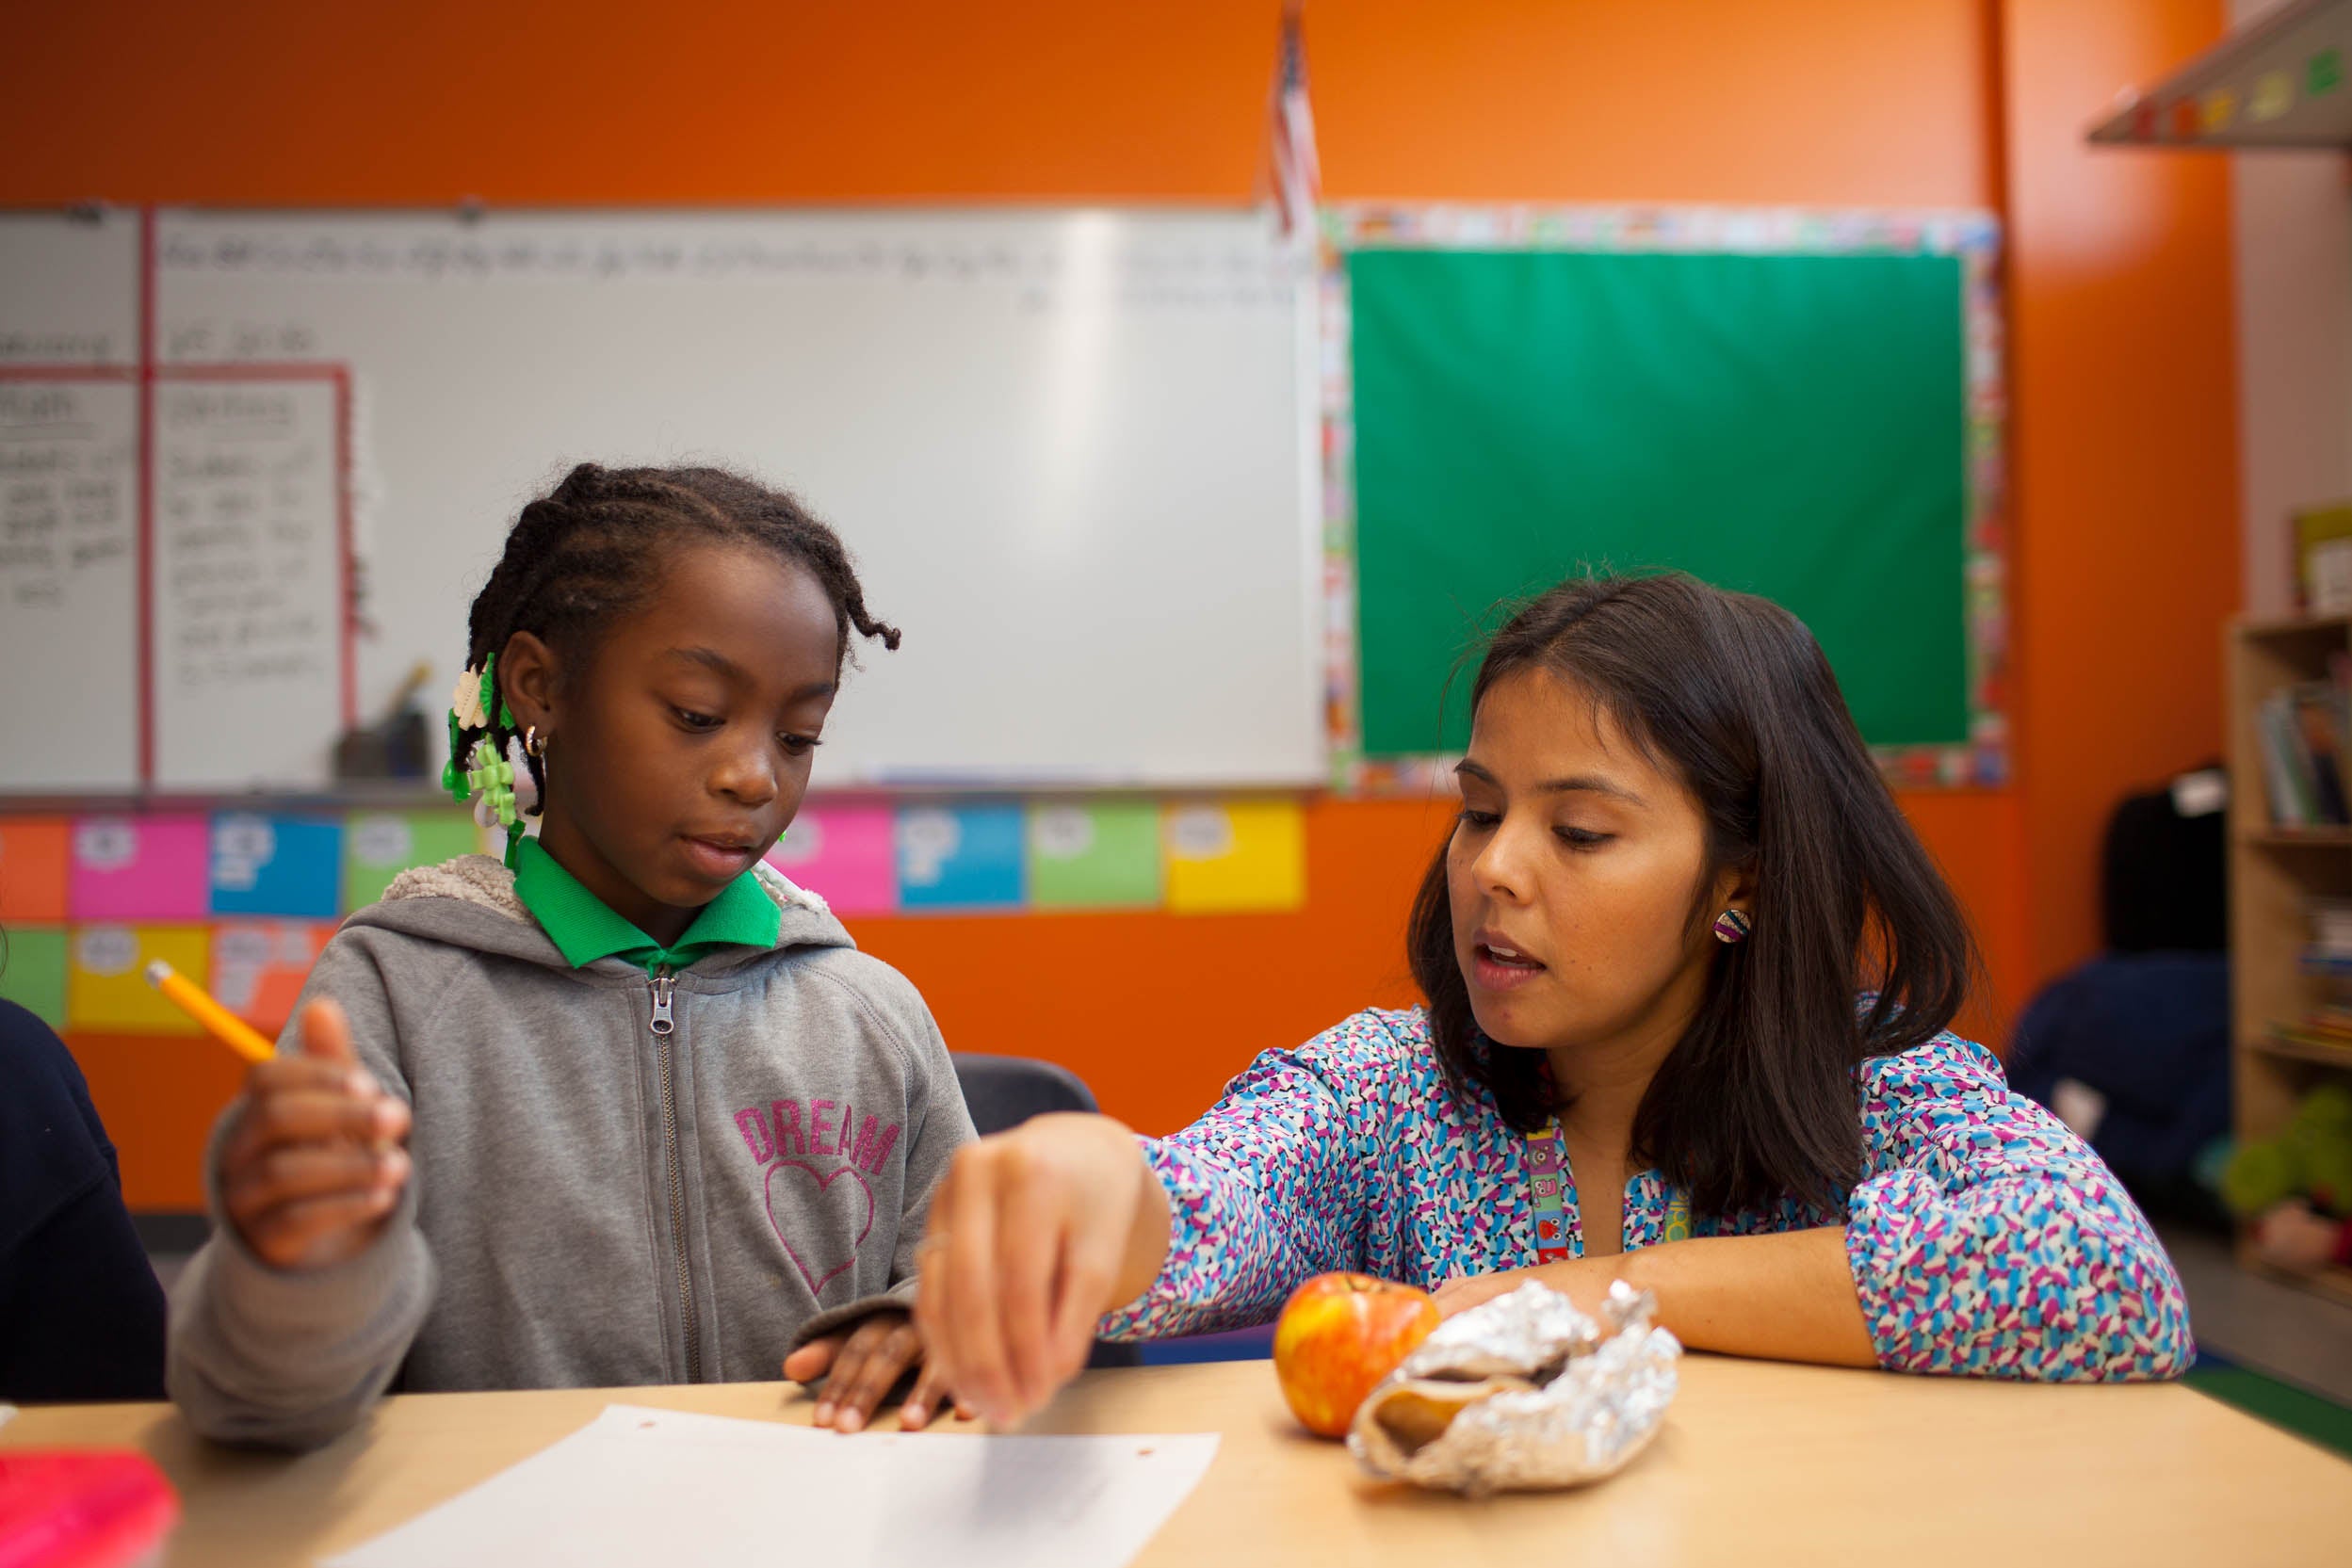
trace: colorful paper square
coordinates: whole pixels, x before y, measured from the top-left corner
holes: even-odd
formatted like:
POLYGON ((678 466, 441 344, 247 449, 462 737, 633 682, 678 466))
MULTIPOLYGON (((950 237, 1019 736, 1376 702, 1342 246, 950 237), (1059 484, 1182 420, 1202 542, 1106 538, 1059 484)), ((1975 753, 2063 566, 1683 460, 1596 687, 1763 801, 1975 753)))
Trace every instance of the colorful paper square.
POLYGON ((62 1030, 67 1023, 68 932, 59 927, 9 926, 0 937, 0 996, 25 1008, 55 1029, 62 1030))
POLYGON ((0 924, 61 923, 68 917, 72 824, 65 818, 18 817, 0 819, 0 924))
POLYGON ((211 909, 214 913, 327 918, 338 913, 343 851, 341 823, 332 820, 246 813, 224 813, 213 818, 210 860, 211 909))
POLYGON ((908 911, 973 911, 1018 909, 1024 900, 1026 815, 1018 804, 985 803, 901 809, 898 822, 898 864, 901 907, 908 911))
POLYGON ((1091 803, 1038 802, 1029 809, 1027 873, 1030 903, 1037 909, 1129 909, 1157 907, 1161 892, 1160 808, 1153 801, 1114 800, 1091 803))
POLYGON ((210 912, 210 834, 208 819, 201 816, 99 816, 77 819, 73 827, 68 912, 74 922, 202 921, 210 912))
POLYGON ((361 813, 352 815, 345 823, 342 911, 347 913, 379 900, 400 871, 481 852, 481 832, 468 813, 450 810, 395 813, 361 813))
POLYGON ((1305 813, 1296 800, 1272 799, 1170 805, 1165 819, 1167 906, 1177 913, 1297 910, 1306 903, 1305 813))
POLYGON ((809 805, 803 808, 783 838, 765 858, 794 883, 820 895, 837 914, 889 913, 899 908, 895 815, 888 807, 877 805, 809 805))
POLYGON ((105 1031, 185 1034, 202 1033, 200 1026, 146 981, 141 971, 148 962, 160 958, 183 974, 200 980, 209 975, 210 930, 203 926, 95 924, 73 929, 66 1012, 71 1028, 105 1031))
POLYGON ((219 922, 213 928, 209 989, 221 1004, 267 1034, 276 1034, 285 1026, 308 973, 336 928, 332 922, 239 920, 219 922))

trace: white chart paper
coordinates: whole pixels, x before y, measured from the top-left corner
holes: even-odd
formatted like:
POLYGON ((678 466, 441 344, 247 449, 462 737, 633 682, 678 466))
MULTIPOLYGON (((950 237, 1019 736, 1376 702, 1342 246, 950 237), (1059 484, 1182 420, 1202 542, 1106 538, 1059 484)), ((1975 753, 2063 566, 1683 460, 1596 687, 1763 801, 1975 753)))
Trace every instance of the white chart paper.
POLYGON ((793 1559, 837 1568, 905 1568, 909 1563, 953 1562, 960 1568, 1116 1568, 1133 1558, 1204 1476, 1219 1446, 1216 1434, 999 1437, 869 1432, 850 1436, 803 1428, 614 1404, 589 1426, 414 1520, 325 1562, 327 1568, 496 1568, 522 1562, 563 1563, 569 1568, 647 1568, 647 1564, 758 1561, 788 1541, 793 1559))

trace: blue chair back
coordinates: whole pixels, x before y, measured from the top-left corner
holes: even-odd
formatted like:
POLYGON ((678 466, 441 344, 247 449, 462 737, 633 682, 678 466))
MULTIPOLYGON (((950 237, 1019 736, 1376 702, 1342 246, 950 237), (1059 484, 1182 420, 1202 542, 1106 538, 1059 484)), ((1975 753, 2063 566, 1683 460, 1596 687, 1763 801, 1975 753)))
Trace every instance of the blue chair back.
POLYGON ((1008 1130, 1037 1115, 1065 1111, 1095 1112, 1100 1107, 1082 1079, 1062 1066, 1035 1059, 970 1053, 949 1053, 977 1131, 983 1137, 1008 1130))
MULTIPOLYGON (((1011 1129, 1035 1116, 1056 1112, 1096 1112, 1099 1105, 1082 1079, 1063 1067, 1041 1059, 984 1054, 949 1053, 977 1131, 983 1137, 1011 1129)), ((1091 1367, 1136 1366, 1141 1360, 1134 1345, 1097 1342, 1088 1361, 1091 1367)))

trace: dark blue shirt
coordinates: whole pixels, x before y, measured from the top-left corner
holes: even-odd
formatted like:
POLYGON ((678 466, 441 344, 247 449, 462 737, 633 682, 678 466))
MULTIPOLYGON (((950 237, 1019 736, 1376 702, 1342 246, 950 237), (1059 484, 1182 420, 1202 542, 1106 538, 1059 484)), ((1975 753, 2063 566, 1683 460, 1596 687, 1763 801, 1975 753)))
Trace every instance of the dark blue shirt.
POLYGON ((33 1013, 0 999, 0 1398, 20 1402, 163 1398, 165 1299, 123 1205, 116 1158, 76 1064, 58 1037, 33 1013))

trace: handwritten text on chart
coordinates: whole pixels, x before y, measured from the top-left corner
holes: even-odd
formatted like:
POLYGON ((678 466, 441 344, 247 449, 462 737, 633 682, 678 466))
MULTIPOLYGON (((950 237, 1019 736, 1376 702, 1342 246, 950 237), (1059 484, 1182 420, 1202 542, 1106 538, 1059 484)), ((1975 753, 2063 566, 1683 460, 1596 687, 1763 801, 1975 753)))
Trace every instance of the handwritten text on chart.
POLYGON ((169 632, 160 652, 170 690, 185 694, 222 686, 243 689, 310 679, 334 633, 337 499, 330 424, 314 406, 333 396, 331 386, 220 385, 166 386, 157 396, 157 586, 169 632))
POLYGON ((0 601, 13 613, 71 612, 93 574, 111 577, 128 569, 135 544, 135 456, 129 389, 85 384, 0 383, 0 601))

